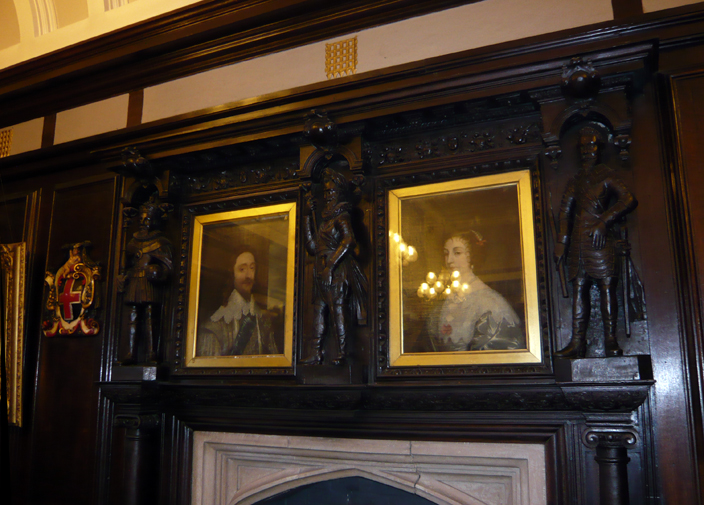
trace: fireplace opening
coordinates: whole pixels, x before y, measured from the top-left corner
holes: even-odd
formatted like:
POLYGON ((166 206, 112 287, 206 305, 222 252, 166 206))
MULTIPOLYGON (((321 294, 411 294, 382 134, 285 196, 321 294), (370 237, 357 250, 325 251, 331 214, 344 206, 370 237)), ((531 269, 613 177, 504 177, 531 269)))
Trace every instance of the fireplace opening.
POLYGON ((434 502, 400 489, 361 477, 348 477, 329 480, 301 486, 257 502, 256 505, 308 505, 313 503, 323 505, 329 504, 362 505, 432 505, 434 502))
POLYGON ((410 504, 475 505, 546 505, 546 468, 545 445, 539 444, 416 441, 311 437, 209 432, 195 432, 193 445, 192 505, 232 505, 320 503, 410 504), (400 496, 386 501, 369 499, 369 495, 378 498, 390 493, 400 496))

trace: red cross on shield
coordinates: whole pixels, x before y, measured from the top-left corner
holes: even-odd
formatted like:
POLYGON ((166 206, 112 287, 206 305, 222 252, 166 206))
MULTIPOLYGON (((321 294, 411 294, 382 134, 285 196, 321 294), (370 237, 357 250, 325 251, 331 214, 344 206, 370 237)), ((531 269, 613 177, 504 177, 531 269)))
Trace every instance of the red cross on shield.
POLYGON ((72 276, 66 279, 63 291, 58 296, 58 301, 63 307, 63 319, 66 321, 70 321, 74 319, 73 308, 73 304, 80 303, 81 295, 83 288, 83 284, 80 280, 77 284, 72 276), (79 288, 78 291, 73 291, 74 285, 79 288))

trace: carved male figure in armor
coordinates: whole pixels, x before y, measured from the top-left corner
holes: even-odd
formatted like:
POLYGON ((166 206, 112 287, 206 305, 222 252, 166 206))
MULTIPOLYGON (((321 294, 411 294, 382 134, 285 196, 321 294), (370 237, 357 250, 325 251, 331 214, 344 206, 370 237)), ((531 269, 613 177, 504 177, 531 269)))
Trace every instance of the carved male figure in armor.
POLYGON ((323 359, 323 339, 326 332, 326 320, 329 314, 329 322, 337 338, 339 351, 332 363, 340 365, 346 357, 346 347, 350 326, 348 310, 352 309, 360 323, 366 320, 366 312, 364 305, 366 294, 366 279, 355 258, 356 241, 353 232, 350 213, 352 209, 350 184, 344 176, 328 167, 323 173, 324 199, 324 208, 322 214, 322 221, 315 232, 315 202, 311 191, 307 196, 307 203, 310 213, 306 216, 304 225, 305 245, 308 253, 315 257, 314 276, 315 287, 314 304, 314 328, 313 353, 308 359, 304 360, 304 364, 321 364, 323 359))
POLYGON ((169 277, 172 270, 172 245, 160 229, 167 216, 167 205, 160 202, 154 194, 149 200, 139 207, 139 229, 128 243, 125 251, 131 265, 126 274, 118 275, 118 291, 124 292, 124 303, 130 307, 128 344, 128 351, 123 360, 122 364, 130 364, 136 362, 140 320, 140 313, 143 313, 144 321, 145 362, 155 363, 156 359, 157 342, 155 342, 156 316, 155 312, 162 303, 162 286, 169 277))
POLYGON ((579 171, 568 183, 562 199, 559 216, 559 229, 554 254, 559 269, 567 252, 568 279, 573 283, 573 320, 571 341, 565 348, 555 353, 557 357, 571 358, 584 357, 586 353, 586 335, 591 307, 589 291, 594 281, 599 288, 605 340, 605 353, 607 357, 619 356, 623 353, 617 342, 616 335, 617 311, 617 286, 619 278, 619 266, 617 246, 618 235, 614 224, 637 206, 637 201, 611 168, 599 162, 600 151, 604 143, 602 134, 594 127, 585 127, 580 132, 579 141, 581 164, 579 171))

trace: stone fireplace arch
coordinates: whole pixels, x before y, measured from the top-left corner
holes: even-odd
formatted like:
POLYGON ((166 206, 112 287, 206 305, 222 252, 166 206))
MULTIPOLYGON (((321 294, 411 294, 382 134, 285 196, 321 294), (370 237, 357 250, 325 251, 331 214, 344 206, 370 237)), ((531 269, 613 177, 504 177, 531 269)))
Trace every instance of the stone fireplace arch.
POLYGON ((542 505, 546 503, 545 448, 540 444, 518 444, 342 439, 205 432, 196 432, 194 439, 192 504, 197 505, 252 505, 271 496, 305 485, 346 477, 361 477, 400 489, 442 505, 542 505))

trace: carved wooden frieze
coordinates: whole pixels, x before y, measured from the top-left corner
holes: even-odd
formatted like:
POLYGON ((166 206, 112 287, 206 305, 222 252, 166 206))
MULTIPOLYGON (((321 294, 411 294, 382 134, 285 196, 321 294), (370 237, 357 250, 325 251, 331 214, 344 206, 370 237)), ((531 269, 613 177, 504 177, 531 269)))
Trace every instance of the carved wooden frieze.
POLYGON ((288 160, 284 159, 270 162, 263 162, 250 164, 238 167, 201 171, 197 173, 174 173, 171 179, 170 191, 186 196, 191 195, 276 182, 294 180, 298 177, 299 163, 295 160, 288 160))
POLYGON ((365 138, 372 141, 379 141, 387 138, 402 137, 462 125, 471 125, 489 122, 497 122, 519 117, 527 117, 535 114, 537 110, 536 103, 529 97, 519 93, 515 93, 491 98, 457 103, 426 108, 368 120, 365 126, 365 138))
POLYGON ((371 167, 382 169, 395 164, 459 155, 464 155, 516 146, 536 144, 541 142, 540 129, 537 119, 531 118, 524 121, 512 121, 498 126, 494 125, 481 126, 475 125, 455 128, 435 133, 392 140, 364 143, 365 156, 371 167))

